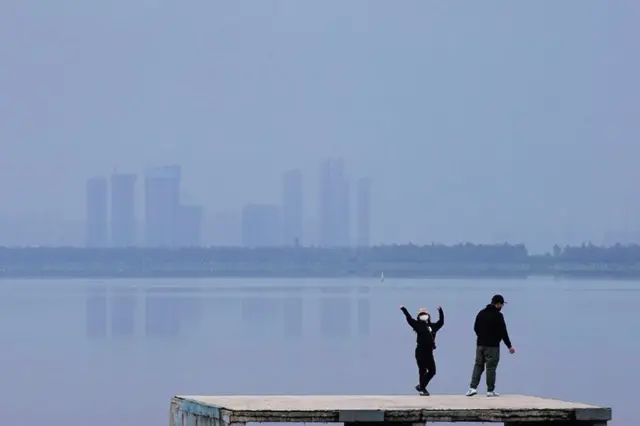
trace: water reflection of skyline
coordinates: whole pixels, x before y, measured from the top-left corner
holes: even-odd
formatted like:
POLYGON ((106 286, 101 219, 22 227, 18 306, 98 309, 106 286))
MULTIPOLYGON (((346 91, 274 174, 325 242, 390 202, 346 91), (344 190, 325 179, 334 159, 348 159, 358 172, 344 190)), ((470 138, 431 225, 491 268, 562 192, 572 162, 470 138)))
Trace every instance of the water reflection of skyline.
POLYGON ((368 290, 359 290, 356 297, 351 288, 329 288, 319 288, 318 295, 292 296, 290 291, 280 294, 280 289, 274 291, 274 295, 270 297, 266 295, 262 297, 254 295, 241 297, 242 323, 242 329, 245 336, 274 338, 281 337, 287 340, 296 340, 318 332, 322 336, 334 339, 343 339, 351 336, 366 337, 370 334, 370 304, 368 290))
POLYGON ((177 338, 200 321, 202 311, 197 289, 185 288, 149 287, 141 291, 133 287, 128 287, 102 285, 87 287, 85 307, 86 336, 92 338, 104 338, 123 339, 135 337, 140 334, 147 338, 177 338), (141 297, 143 303, 139 304, 141 297), (136 325, 143 323, 142 327, 136 325))
POLYGON ((193 287, 153 287, 145 290, 145 337, 154 338, 176 338, 192 331, 196 332, 202 316, 202 307, 199 288, 193 287))
POLYGON ((351 333, 351 308, 352 302, 350 299, 342 297, 330 297, 321 299, 321 311, 320 324, 321 334, 324 336, 337 338, 348 337, 351 333))
POLYGON ((138 337, 153 339, 175 339, 190 335, 206 338, 223 337, 227 338, 280 339, 295 341, 318 334, 334 339, 370 336, 370 305, 368 289, 330 288, 305 289, 313 292, 290 291, 282 292, 282 288, 274 288, 271 293, 267 287, 255 292, 247 289, 233 293, 227 289, 217 292, 215 288, 183 287, 125 287, 105 284, 89 286, 85 291, 86 337, 106 339, 128 339, 138 337))
POLYGON ((86 333, 87 337, 96 338, 105 338, 107 335, 107 290, 106 286, 90 286, 87 291, 85 307, 86 315, 86 333))
POLYGON ((284 321, 283 327, 284 337, 292 339, 301 338, 303 334, 303 302, 301 298, 288 297, 283 299, 283 307, 282 309, 284 321))
MULTIPOLYGON (((625 325, 621 333, 634 334, 628 320, 633 317, 639 293, 631 290, 625 293, 618 289, 630 284, 615 282, 591 282, 559 283, 549 280, 536 282, 450 281, 447 287, 434 279, 433 284, 409 280, 387 281, 387 290, 371 284, 370 293, 358 291, 358 280, 320 280, 302 291, 239 291, 234 288, 266 286, 267 280, 168 280, 89 280, 4 281, 2 306, 3 376, 7 384, 4 395, 5 405, 19 409, 7 413, 17 424, 74 423, 74 419, 97 426, 118 422, 122 424, 166 424, 166 400, 174 393, 229 394, 356 394, 371 393, 398 394, 409 393, 414 372, 411 360, 415 338, 396 306, 406 302, 413 312, 421 305, 432 309, 440 303, 451 312, 438 349, 440 376, 437 392, 454 393, 468 380, 466 368, 457 368, 469 362, 469 352, 462 347, 472 343, 472 316, 496 290, 510 295, 509 319, 522 340, 548 342, 552 319, 532 327, 530 319, 552 290, 557 299, 552 306, 588 306, 596 299, 612 307, 603 326, 625 325), (158 285, 198 287, 198 293, 183 291, 153 293, 154 297, 191 298, 203 306, 186 312, 177 338, 146 338, 145 333, 147 289, 158 285), (269 329, 276 340, 253 341, 242 333, 242 300, 249 297, 278 300, 281 308, 269 329), (347 338, 321 336, 321 299, 333 297, 349 299, 351 336, 347 338), (350 293, 321 293, 319 286, 352 286, 350 293), (131 321, 111 318, 133 310, 133 337, 128 337, 131 321), (78 409, 69 410, 67 393, 81 390, 74 401, 78 409), (123 337, 112 337, 113 330, 120 320, 123 337), (595 291, 609 286, 615 287, 612 292, 595 291), (370 337, 360 337, 369 326, 370 337), (119 407, 114 418, 112 406, 119 407), (40 411, 32 407, 51 407, 40 411)), ((614 391, 609 400, 633 401, 625 396, 637 381, 624 367, 589 380, 582 372, 607 351, 592 352, 581 337, 588 336, 591 328, 578 321, 580 309, 568 313, 571 327, 578 327, 569 339, 558 334, 553 343, 588 355, 586 359, 564 356, 549 370, 570 375, 551 384, 546 376, 527 373, 515 357, 506 364, 501 383, 516 392, 519 386, 537 394, 559 392, 569 399, 598 399, 589 382, 604 380, 602 387, 614 391), (574 368, 562 368, 568 359, 574 368), (529 375, 520 380, 518 372, 529 375)), ((620 364, 631 365, 640 355, 637 345, 621 352, 620 364)), ((529 344, 530 359, 547 356, 545 345, 529 344)))
POLYGON ((110 306, 110 314, 111 336, 118 338, 129 338, 135 336, 135 320, 137 306, 135 289, 130 288, 126 288, 121 290, 113 296, 110 306))
POLYGON ((179 302, 176 301, 176 295, 172 295, 157 291, 158 289, 151 288, 145 290, 145 310, 144 333, 145 337, 156 338, 167 338, 178 337, 180 332, 180 315, 179 302))

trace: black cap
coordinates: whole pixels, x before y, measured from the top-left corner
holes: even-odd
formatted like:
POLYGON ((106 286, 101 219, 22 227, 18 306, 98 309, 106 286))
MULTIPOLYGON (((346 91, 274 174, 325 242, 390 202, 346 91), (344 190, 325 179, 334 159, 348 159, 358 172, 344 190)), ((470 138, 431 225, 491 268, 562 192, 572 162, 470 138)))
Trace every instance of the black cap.
POLYGON ((491 300, 491 304, 495 305, 496 304, 504 304, 506 303, 503 296, 499 294, 497 294, 493 296, 491 300))

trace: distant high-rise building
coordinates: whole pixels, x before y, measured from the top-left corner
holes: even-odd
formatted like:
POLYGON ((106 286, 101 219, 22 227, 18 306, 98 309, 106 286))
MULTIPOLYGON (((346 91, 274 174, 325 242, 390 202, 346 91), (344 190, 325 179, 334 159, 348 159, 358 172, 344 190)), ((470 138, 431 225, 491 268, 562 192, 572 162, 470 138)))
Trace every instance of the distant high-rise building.
POLYGON ((178 227, 178 240, 177 245, 181 247, 196 247, 202 245, 202 240, 204 217, 204 210, 202 206, 196 205, 181 205, 179 210, 178 227))
POLYGON ((303 185, 302 170, 296 169, 284 173, 283 178, 282 209, 283 243, 288 246, 296 245, 302 243, 303 225, 303 185))
POLYGON ((88 179, 86 186, 86 247, 106 247, 108 242, 108 183, 106 177, 96 177, 88 179))
POLYGON ((181 167, 177 164, 153 168, 148 170, 145 179, 145 245, 149 247, 177 247, 178 221, 180 205, 181 167))
POLYGON ((371 180, 368 178, 363 178, 358 180, 357 187, 357 245, 360 247, 368 247, 370 244, 370 198, 371 180))
POLYGON ((350 183, 345 176, 337 185, 336 192, 337 204, 336 208, 337 212, 337 218, 338 229, 337 236, 338 246, 343 247, 349 247, 351 244, 351 188, 350 183))
POLYGON ((343 159, 329 159, 324 162, 321 172, 320 187, 320 222, 319 241, 321 246, 326 247, 350 247, 350 185, 345 173, 344 164, 343 159))
POLYGON ((207 225, 210 225, 210 243, 215 246, 240 246, 242 243, 242 237, 241 214, 237 212, 218 212, 213 215, 211 219, 206 221, 207 225))
POLYGON ((137 176, 134 174, 113 174, 111 177, 111 245, 114 247, 130 247, 136 245, 136 219, 135 215, 136 193, 136 186, 137 176))
POLYGON ((242 242, 244 247, 271 247, 281 245, 282 240, 280 210, 277 205, 263 205, 254 204, 245 206, 242 212, 242 242))

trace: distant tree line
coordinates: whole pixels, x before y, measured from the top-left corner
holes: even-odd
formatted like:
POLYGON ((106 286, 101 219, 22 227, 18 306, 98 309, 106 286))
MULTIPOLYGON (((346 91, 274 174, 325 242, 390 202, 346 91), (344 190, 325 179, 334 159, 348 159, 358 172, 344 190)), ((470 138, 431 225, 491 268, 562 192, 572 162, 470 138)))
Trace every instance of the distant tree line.
POLYGON ((612 246, 599 246, 589 243, 585 243, 579 246, 566 246, 563 248, 557 245, 553 246, 552 257, 560 261, 580 263, 603 263, 626 264, 634 264, 640 262, 640 245, 637 244, 625 245, 618 243, 612 246))
POLYGON ((0 267, 18 264, 108 264, 119 265, 132 264, 141 265, 159 263, 170 265, 212 263, 275 263, 306 265, 315 264, 328 264, 389 263, 400 264, 433 263, 461 264, 472 263, 530 263, 550 262, 635 264, 640 262, 640 245, 629 245, 597 246, 590 244, 561 247, 556 244, 551 252, 544 255, 530 255, 524 244, 477 244, 465 243, 453 245, 432 244, 428 245, 384 245, 365 248, 274 247, 264 248, 220 247, 198 247, 173 249, 151 248, 82 248, 60 247, 28 247, 24 248, 0 247, 0 267))

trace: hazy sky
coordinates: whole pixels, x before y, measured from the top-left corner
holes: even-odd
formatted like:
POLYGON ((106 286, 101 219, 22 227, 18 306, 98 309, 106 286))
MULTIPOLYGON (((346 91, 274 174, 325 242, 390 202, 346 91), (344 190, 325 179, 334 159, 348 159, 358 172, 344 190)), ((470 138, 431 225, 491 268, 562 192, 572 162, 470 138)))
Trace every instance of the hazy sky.
POLYGON ((321 158, 331 155, 345 156, 351 177, 372 177, 372 237, 373 241, 489 240, 502 237, 533 242, 567 239, 571 233, 598 241, 606 232, 637 232, 640 228, 638 84, 640 69, 635 47, 640 7, 638 0, 462 1, 279 1, 227 2, 206 0, 170 1, 3 0, 0 4, 0 168, 0 215, 4 220, 45 215, 58 220, 82 221, 84 210, 84 184, 87 177, 116 170, 142 172, 146 167, 169 162, 182 164, 185 186, 190 201, 203 203, 210 210, 238 210, 243 203, 280 201, 281 172, 294 166, 305 169, 308 220, 313 221, 317 213, 318 175, 321 158))

